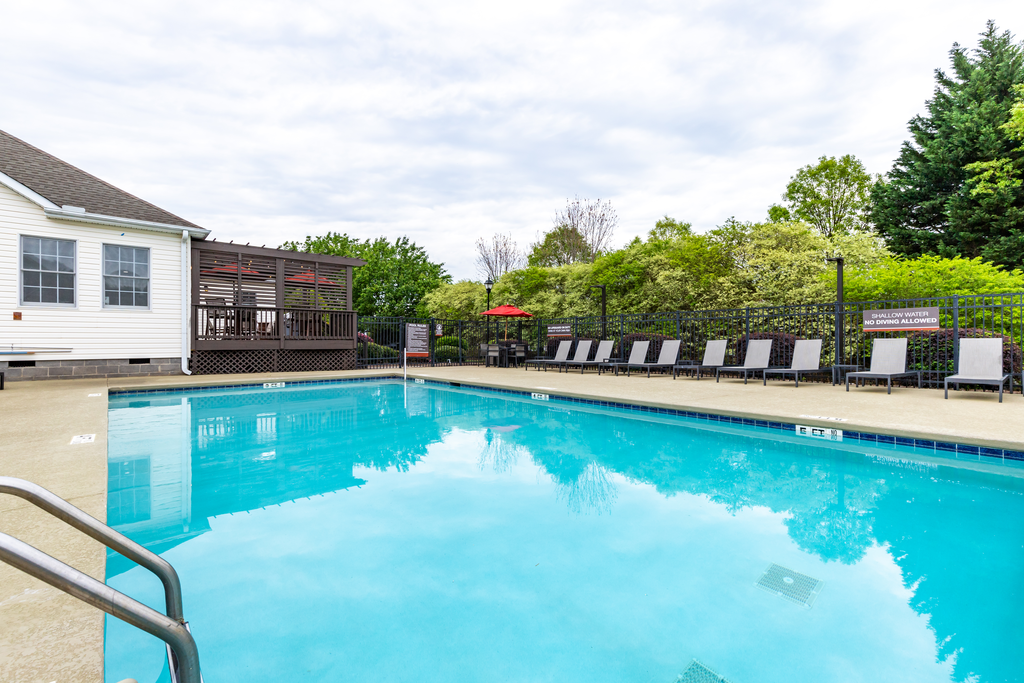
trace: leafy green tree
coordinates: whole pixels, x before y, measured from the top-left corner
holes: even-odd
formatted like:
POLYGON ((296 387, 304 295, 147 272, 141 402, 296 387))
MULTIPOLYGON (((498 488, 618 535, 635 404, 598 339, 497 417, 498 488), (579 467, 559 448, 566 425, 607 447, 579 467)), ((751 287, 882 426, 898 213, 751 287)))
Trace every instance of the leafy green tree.
POLYGON ((768 222, 775 223, 793 221, 793 215, 787 207, 777 204, 772 204, 768 210, 768 222))
POLYGON ((784 207, 774 206, 769 209, 770 222, 782 222, 790 220, 804 221, 815 227, 821 235, 827 238, 865 228, 866 224, 866 215, 870 205, 871 178, 860 161, 852 155, 845 155, 840 158, 821 156, 816 164, 803 167, 790 179, 783 197, 789 204, 788 210, 784 207))
POLYGON ((968 259, 958 257, 950 259, 932 255, 925 255, 915 259, 889 257, 870 267, 853 267, 846 272, 844 283, 846 298, 851 301, 899 298, 922 298, 963 294, 992 294, 1024 291, 1024 272, 1017 270, 1008 271, 1000 266, 985 262, 979 257, 968 259))
POLYGON ((432 317, 451 320, 465 320, 477 318, 481 312, 485 310, 487 298, 485 286, 478 282, 465 280, 452 284, 443 284, 426 294, 423 301, 428 313, 432 317))
POLYGON ((981 257, 1010 267, 1024 264, 1024 193, 1020 181, 1024 176, 1024 151, 1016 131, 1015 96, 1024 80, 1024 47, 1007 31, 1001 32, 989 21, 976 49, 969 51, 955 44, 950 52, 952 74, 937 70, 935 96, 927 102, 928 116, 915 116, 908 125, 913 140, 905 142, 890 173, 872 188, 872 218, 876 227, 896 252, 908 256, 928 255, 981 257))
POLYGON ((442 264, 431 262, 424 249, 403 236, 391 241, 384 237, 362 240, 340 233, 329 232, 325 235, 317 237, 307 236, 303 243, 292 241, 284 243, 281 248, 297 251, 359 258, 366 261, 366 265, 353 269, 353 307, 360 316, 427 316, 427 307, 424 301, 426 294, 451 280, 442 264))
POLYGON ((560 225, 545 233, 539 242, 533 244, 527 259, 529 266, 550 267, 555 267, 579 263, 588 263, 594 261, 594 255, 581 232, 572 226, 560 225))

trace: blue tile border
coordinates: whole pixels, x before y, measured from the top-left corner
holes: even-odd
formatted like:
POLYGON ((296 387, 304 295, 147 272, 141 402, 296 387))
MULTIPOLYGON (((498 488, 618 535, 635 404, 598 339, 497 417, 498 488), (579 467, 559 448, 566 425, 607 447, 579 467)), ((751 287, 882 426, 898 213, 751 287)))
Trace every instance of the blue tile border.
MULTIPOLYGON (((979 446, 863 432, 843 430, 843 442, 863 442, 869 444, 902 446, 944 457, 969 457, 976 460, 985 455, 984 461, 998 460, 1024 463, 1024 451, 983 447, 979 446)), ((609 408, 671 416, 795 433, 796 423, 777 422, 676 409, 583 398, 554 394, 546 394, 550 401, 609 408)), ((213 391, 231 389, 263 388, 263 382, 189 387, 176 387, 130 390, 108 390, 108 397, 122 397, 164 393, 213 391)), ((285 381, 287 387, 404 380, 401 375, 381 375, 364 377, 285 381)), ((471 389, 530 398, 536 392, 485 386, 425 378, 419 378, 425 384, 471 389)))

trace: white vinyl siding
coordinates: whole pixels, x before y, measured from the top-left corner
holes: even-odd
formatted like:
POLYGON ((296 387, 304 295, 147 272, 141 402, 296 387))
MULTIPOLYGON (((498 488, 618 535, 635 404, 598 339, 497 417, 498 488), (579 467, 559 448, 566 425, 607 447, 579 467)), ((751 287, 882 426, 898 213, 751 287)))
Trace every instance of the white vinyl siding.
POLYGON ((178 235, 53 220, 46 217, 41 208, 5 187, 0 185, 0 344, 20 346, 72 348, 71 353, 49 354, 40 353, 25 357, 34 360, 137 358, 175 358, 181 356, 181 290, 180 269, 181 239, 178 235), (76 307, 40 304, 20 305, 20 236, 70 240, 77 242, 76 265, 76 307), (149 250, 149 308, 103 307, 103 244, 128 245, 149 250), (23 320, 12 320, 14 311, 21 311, 23 320))

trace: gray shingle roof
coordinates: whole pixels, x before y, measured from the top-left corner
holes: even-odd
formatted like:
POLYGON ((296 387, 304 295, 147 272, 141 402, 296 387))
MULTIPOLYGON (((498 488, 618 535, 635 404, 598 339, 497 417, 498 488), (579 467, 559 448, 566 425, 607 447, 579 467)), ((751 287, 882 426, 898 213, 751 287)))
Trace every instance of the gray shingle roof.
POLYGON ((138 220, 194 228, 200 227, 95 177, 23 141, 0 130, 0 171, 60 207, 67 205, 84 208, 87 212, 125 219, 138 220))

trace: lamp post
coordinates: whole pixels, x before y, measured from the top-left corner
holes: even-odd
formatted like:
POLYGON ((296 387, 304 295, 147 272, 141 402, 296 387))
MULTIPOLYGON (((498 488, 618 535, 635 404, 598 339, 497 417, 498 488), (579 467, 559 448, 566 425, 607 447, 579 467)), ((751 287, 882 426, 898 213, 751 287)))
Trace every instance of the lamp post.
MULTIPOLYGON (((494 283, 489 277, 485 280, 484 285, 486 290, 487 302, 486 309, 490 311, 490 297, 492 288, 494 283)), ((488 326, 487 337, 488 335, 487 343, 489 343, 489 322, 488 326)))
POLYGON ((591 289, 600 289, 602 293, 601 296, 601 306, 602 328, 602 339, 607 338, 606 329, 606 285, 598 285, 590 286, 591 289))
POLYGON ((835 341, 836 345, 835 358, 835 365, 843 364, 844 348, 844 300, 843 275, 844 257, 840 256, 826 258, 826 262, 835 262, 837 265, 837 297, 835 313, 835 341))

